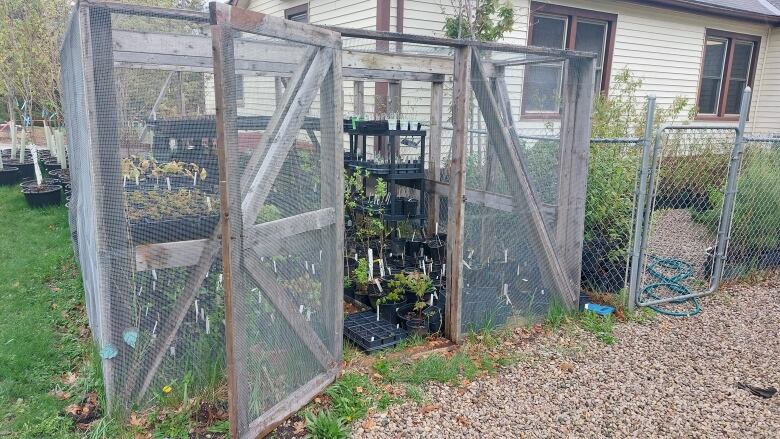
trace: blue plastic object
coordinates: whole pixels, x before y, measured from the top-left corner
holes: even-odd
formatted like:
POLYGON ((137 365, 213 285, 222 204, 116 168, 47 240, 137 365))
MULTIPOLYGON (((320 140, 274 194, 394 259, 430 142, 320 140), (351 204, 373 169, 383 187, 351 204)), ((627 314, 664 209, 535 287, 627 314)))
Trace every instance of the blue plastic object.
POLYGON ((585 310, 590 311, 601 316, 607 316, 612 314, 615 310, 613 307, 591 303, 587 303, 584 307, 585 310))

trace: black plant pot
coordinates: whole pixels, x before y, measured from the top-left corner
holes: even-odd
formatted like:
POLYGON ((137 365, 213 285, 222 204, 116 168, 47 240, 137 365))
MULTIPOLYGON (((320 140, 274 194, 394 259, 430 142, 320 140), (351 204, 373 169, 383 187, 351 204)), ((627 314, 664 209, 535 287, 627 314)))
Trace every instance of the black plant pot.
POLYGON ((425 255, 429 257, 433 260, 434 264, 440 264, 446 260, 445 254, 446 252, 446 247, 444 243, 438 240, 427 240, 425 247, 425 255))
POLYGON ((406 239, 404 238, 393 238, 391 241, 390 251, 393 256, 399 256, 403 255, 405 251, 406 239))
POLYGON ((195 216, 172 218, 154 219, 145 219, 135 222, 130 222, 131 236, 135 245, 141 244, 171 242, 193 240, 206 238, 210 236, 219 221, 219 215, 209 215, 205 216, 195 216))
POLYGON ((405 244, 405 252, 407 256, 417 256, 423 243, 420 239, 413 240, 407 240, 405 244))
POLYGON ((387 131, 389 130, 389 124, 387 120, 378 120, 374 121, 357 121, 356 124, 357 130, 363 133, 377 133, 387 131))
POLYGON ((401 323, 400 319, 399 319, 397 310, 406 303, 405 299, 395 303, 389 303, 377 304, 379 311, 380 318, 393 324, 397 324, 401 323))
POLYGON ((405 215, 404 210, 407 199, 406 197, 396 196, 392 203, 391 210, 392 215, 405 215))
POLYGON ((35 208, 59 205, 61 202, 61 192, 62 186, 58 185, 34 185, 21 188, 29 207, 35 208))
POLYGON ((35 178, 34 163, 31 161, 26 161, 22 163, 15 161, 11 161, 9 164, 14 167, 18 168, 18 180, 27 180, 35 178))
POLYGON ((405 200, 404 213, 407 217, 413 217, 417 215, 419 201, 413 198, 409 198, 405 200))
POLYGON ((360 301, 358 302, 362 303, 367 306, 370 306, 371 302, 370 303, 370 298, 367 293, 367 291, 360 291, 362 290, 356 288, 354 295, 355 300, 360 301))
POLYGON ((69 169, 56 169, 48 172, 49 175, 60 178, 63 181, 70 181, 70 178, 69 169))
POLYGON ((56 159, 50 159, 44 161, 44 168, 46 172, 58 169, 61 169, 61 166, 56 159))
POLYGON ((16 167, 4 166, 4 168, 0 170, 0 186, 7 186, 15 184, 17 180, 18 176, 18 168, 16 167))
POLYGON ((354 300, 355 298, 355 287, 354 283, 348 287, 344 287, 344 296, 354 300))

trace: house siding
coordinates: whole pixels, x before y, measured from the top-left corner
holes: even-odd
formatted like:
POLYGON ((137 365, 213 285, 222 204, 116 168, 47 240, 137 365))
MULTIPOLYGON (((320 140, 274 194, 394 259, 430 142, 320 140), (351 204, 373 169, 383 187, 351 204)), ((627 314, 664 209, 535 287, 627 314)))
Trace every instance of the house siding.
POLYGON ((756 116, 749 121, 749 126, 752 131, 767 133, 780 133, 780 29, 772 29, 766 42, 762 42, 765 56, 763 67, 756 72, 756 77, 761 79, 761 87, 755 89, 753 100, 753 106, 756 116))

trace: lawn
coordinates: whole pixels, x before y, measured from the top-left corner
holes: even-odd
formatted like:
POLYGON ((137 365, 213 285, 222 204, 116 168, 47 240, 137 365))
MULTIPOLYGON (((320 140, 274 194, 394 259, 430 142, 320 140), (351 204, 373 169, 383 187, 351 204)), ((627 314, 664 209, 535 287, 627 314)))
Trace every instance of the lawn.
POLYGON ((67 211, 64 207, 34 210, 28 208, 17 187, 1 187, 0 192, 0 437, 68 438, 82 436, 74 431, 72 421, 62 414, 66 406, 83 398, 86 392, 99 387, 89 361, 91 354, 91 336, 87 328, 80 273, 73 254, 67 219, 67 211))

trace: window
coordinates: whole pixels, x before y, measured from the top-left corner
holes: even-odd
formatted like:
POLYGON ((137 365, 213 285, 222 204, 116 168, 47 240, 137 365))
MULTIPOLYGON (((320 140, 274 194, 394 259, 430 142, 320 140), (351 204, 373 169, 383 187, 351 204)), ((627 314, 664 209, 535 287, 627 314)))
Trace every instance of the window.
POLYGON ((308 23, 308 4, 303 4, 285 10, 285 18, 289 20, 299 22, 308 23))
MULTIPOLYGON (((560 49, 569 49, 598 53, 594 86, 595 92, 607 93, 617 15, 547 4, 532 2, 531 9, 529 40, 529 45, 560 49)), ((523 113, 559 113, 563 74, 563 63, 557 63, 528 65, 526 76, 523 109, 523 113)))
POLYGON ((711 30, 707 30, 703 54, 703 60, 698 100, 699 118, 713 118, 734 117, 740 113, 741 97, 746 86, 752 85, 758 48, 760 44, 760 37, 751 36, 711 30))

